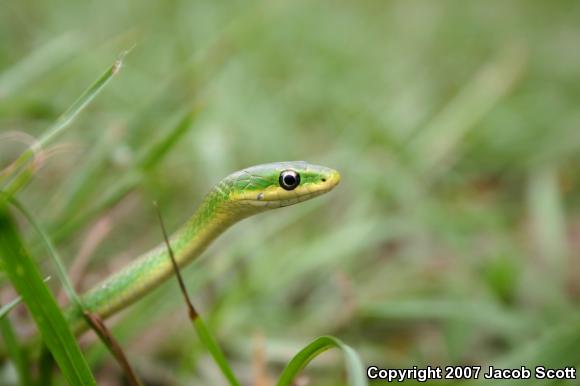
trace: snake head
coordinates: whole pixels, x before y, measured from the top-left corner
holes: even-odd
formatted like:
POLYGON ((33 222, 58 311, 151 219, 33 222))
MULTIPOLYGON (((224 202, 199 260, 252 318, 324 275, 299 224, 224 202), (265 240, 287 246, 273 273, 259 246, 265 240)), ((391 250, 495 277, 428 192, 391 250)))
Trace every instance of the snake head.
POLYGON ((302 161, 293 161, 289 162, 281 162, 259 165, 242 170, 231 175, 224 180, 224 185, 229 187, 229 199, 233 202, 237 202, 241 204, 248 204, 255 207, 274 208, 287 206, 308 200, 332 190, 340 181, 340 175, 336 170, 302 161))

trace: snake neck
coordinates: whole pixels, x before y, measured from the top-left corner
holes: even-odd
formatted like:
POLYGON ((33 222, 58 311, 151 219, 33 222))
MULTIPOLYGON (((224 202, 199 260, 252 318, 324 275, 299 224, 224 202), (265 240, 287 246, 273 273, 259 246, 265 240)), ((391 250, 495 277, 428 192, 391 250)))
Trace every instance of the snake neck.
MULTIPOLYGON (((82 298, 85 308, 104 319, 121 309, 131 304, 172 276, 174 272, 166 245, 162 243, 156 247, 138 258, 131 264, 102 282, 86 293, 82 298)), ((217 185, 206 197, 193 216, 169 239, 177 264, 182 267, 200 255, 214 239, 236 222, 258 212, 258 208, 242 205, 229 201, 226 187, 217 185)), ((87 327, 79 307, 72 306, 67 312, 67 316, 74 331, 78 333, 84 331, 87 327)))

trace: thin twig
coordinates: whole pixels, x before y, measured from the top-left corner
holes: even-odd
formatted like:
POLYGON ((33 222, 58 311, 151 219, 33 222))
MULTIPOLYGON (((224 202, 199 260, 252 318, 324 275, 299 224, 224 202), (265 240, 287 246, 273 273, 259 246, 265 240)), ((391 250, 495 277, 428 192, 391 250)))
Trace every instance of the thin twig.
POLYGON ((177 263, 172 249, 170 245, 169 239, 167 233, 161 214, 161 212, 157 203, 158 202, 153 202, 156 209, 159 221, 163 235, 165 243, 167 247, 169 254, 180 288, 185 300, 188 310, 189 317, 193 321, 199 317, 199 315, 195 309, 190 299, 182 277, 179 267, 177 263))
POLYGON ((96 314, 85 309, 83 311, 83 315, 85 319, 109 349, 109 350, 123 369, 128 381, 131 386, 141 386, 141 384, 129 362, 122 348, 110 332, 104 323, 104 321, 96 314))
POLYGON ((175 273, 181 290, 188 308, 189 317, 193 326, 197 333, 200 340, 207 348, 216 363, 231 386, 241 386, 241 384, 237 379, 233 371, 229 365, 221 349, 202 319, 195 309, 190 299, 188 294, 171 246, 167 234, 158 205, 154 202, 156 208, 164 238, 175 273))

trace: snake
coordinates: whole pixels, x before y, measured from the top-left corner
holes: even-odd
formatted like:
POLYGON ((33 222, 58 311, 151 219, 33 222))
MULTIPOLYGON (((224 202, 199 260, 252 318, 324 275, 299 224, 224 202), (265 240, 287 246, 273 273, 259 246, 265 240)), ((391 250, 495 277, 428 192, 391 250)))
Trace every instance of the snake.
MULTIPOLYGON (((172 234, 169 241, 177 266, 182 267, 199 257, 209 245, 227 229, 239 221, 259 213, 300 203, 329 192, 340 182, 341 176, 337 170, 303 161, 286 161, 257 165, 233 173, 223 179, 210 190, 189 220, 172 234)), ((113 274, 81 296, 81 302, 71 304, 64 312, 73 332, 78 335, 89 328, 83 313, 87 311, 99 317, 103 320, 132 304, 159 286, 175 273, 167 245, 161 242, 158 246, 144 253, 123 269, 113 274)))

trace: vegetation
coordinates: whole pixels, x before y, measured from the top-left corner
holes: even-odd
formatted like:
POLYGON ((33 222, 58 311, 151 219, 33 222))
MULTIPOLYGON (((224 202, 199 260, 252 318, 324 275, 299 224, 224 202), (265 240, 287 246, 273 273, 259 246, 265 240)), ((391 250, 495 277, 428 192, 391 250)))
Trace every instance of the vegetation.
MULTIPOLYGON (((290 380, 315 354, 331 347, 341 348, 318 356, 301 372, 299 384, 316 385, 360 384, 359 354, 363 367, 400 368, 455 365, 564 367, 580 364, 580 277, 580 161, 579 4, 575 2, 332 1, 138 1, 60 2, 4 1, 0 15, 0 179, 0 242, 2 303, 0 384, 32 384, 38 377, 60 384, 124 385, 125 374, 93 332, 74 343, 55 304, 71 296, 45 243, 48 239, 61 256, 74 286, 80 293, 163 240, 153 201, 159 202, 169 232, 185 221, 208 189, 232 170, 272 161, 302 159, 339 169, 343 183, 326 197, 244 221, 229 231, 200 260, 181 272, 192 301, 204 319, 203 332, 212 333, 240 384, 265 386, 290 380), (10 201, 16 198, 34 216, 32 225, 10 201), (52 362, 35 339, 41 335, 60 371, 52 372, 52 362), (25 306, 12 303, 20 295, 25 306)), ((144 385, 222 385, 227 381, 194 331, 176 281, 172 281, 107 323, 144 385)))

